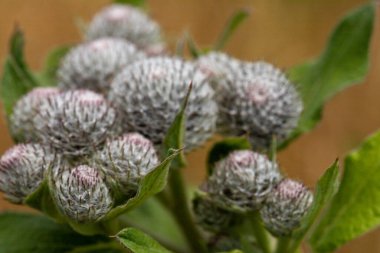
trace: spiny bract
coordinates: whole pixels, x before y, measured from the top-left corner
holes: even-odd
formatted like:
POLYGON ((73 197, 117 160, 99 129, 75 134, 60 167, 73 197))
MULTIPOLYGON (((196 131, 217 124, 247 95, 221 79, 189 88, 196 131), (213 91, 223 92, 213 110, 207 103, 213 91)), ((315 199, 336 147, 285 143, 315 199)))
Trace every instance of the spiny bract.
POLYGON ((114 187, 126 194, 135 194, 138 189, 138 185, 141 179, 143 178, 159 164, 159 159, 151 141, 150 141, 138 133, 129 133, 115 139, 111 139, 107 141, 104 147, 95 154, 94 159, 95 164, 99 165, 107 177, 107 181, 114 187))
POLYGON ((201 145, 214 133, 217 115, 217 106, 213 98, 214 93, 212 89, 202 73, 195 68, 193 64, 181 60, 177 58, 161 57, 146 59, 135 63, 126 68, 113 81, 109 95, 109 100, 113 102, 119 109, 122 113, 124 121, 124 132, 138 132, 142 134, 152 141, 156 145, 161 144, 166 133, 179 110, 192 82, 193 86, 186 110, 186 129, 184 142, 185 146, 188 150, 201 145))
POLYGON ((217 163, 211 175, 207 181, 207 191, 212 199, 228 207, 238 207, 244 210, 256 210, 260 208, 264 200, 281 178, 278 166, 275 162, 268 160, 266 156, 247 150, 243 150, 241 151, 235 151, 231 153, 224 159, 217 163))
POLYGON ((89 25, 86 36, 87 40, 91 40, 103 37, 116 37, 125 39, 131 42, 141 49, 145 51, 149 54, 155 54, 164 52, 165 47, 162 41, 161 31, 159 25, 139 9, 130 6, 119 4, 114 4, 105 8, 97 13, 89 25))
POLYGON ((96 40, 81 44, 72 49, 64 58, 58 71, 58 77, 59 87, 64 90, 75 89, 88 89, 104 93, 108 92, 110 84, 117 73, 127 65, 137 60, 144 58, 144 53, 138 51, 134 45, 124 40, 116 38, 101 38, 96 40))
POLYGON ((54 199, 59 210, 66 216, 75 221, 80 223, 93 222, 99 219, 109 212, 112 207, 113 201, 111 194, 104 181, 100 173, 94 168, 84 165, 80 165, 71 169, 66 165, 62 166, 56 167, 52 174, 51 185, 54 199))
POLYGON ((46 143, 54 147, 57 151, 66 155, 83 155, 88 154, 93 151, 109 137, 114 133, 117 117, 116 112, 109 104, 102 95, 86 90, 76 90, 64 92, 58 95, 50 97, 41 103, 38 115, 34 118, 34 123, 37 127, 40 138, 46 143))
POLYGON ((39 107, 42 101, 46 99, 51 96, 55 95, 59 93, 58 89, 53 87, 49 87, 43 88, 39 87, 35 88, 18 100, 16 104, 13 109, 13 112, 10 118, 10 130, 13 136, 17 141, 22 142, 33 142, 38 141, 38 137, 36 131, 36 127, 33 121, 39 111, 39 107))
POLYGON ((13 147, 3 154, 0 160, 0 190, 5 193, 6 198, 10 201, 16 203, 21 203, 25 198, 36 190, 43 180, 45 171, 49 169, 53 164, 55 160, 55 156, 51 151, 51 150, 38 144, 20 144, 13 147))
POLYGON ((262 209, 260 210, 263 222, 268 230, 276 236, 288 236, 293 230, 299 226, 301 220, 309 209, 313 201, 313 194, 302 183, 289 179, 284 179, 277 185, 269 195, 262 209))

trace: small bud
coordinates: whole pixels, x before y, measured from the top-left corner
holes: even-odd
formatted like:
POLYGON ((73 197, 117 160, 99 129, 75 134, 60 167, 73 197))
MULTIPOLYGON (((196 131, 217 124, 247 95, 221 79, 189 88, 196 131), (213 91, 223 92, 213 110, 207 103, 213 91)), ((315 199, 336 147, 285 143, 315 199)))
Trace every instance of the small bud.
POLYGON ((157 50, 158 45, 163 45, 161 33, 159 25, 144 13, 140 10, 131 6, 118 4, 114 4, 105 8, 95 15, 95 16, 89 25, 86 36, 88 40, 91 40, 103 37, 116 37, 125 39, 135 44, 140 49, 150 51, 157 50))
POLYGON ((268 230, 275 236, 287 236, 296 228, 300 225, 300 222, 309 209, 313 201, 313 194, 302 184, 296 181, 289 179, 284 179, 275 187, 269 195, 262 209, 260 210, 263 222, 268 230))
POLYGON ((51 96, 59 93, 58 89, 50 87, 46 88, 38 88, 34 88, 34 89, 22 97, 16 104, 13 109, 13 112, 10 118, 10 130, 15 139, 20 142, 33 142, 38 140, 36 133, 36 128, 33 121, 34 117, 37 115, 41 101, 51 96))
POLYGON ((220 132, 229 135, 237 135, 248 134, 252 145, 256 149, 268 149, 274 135, 279 143, 285 140, 293 129, 297 126, 299 117, 302 111, 302 102, 295 88, 281 71, 268 63, 259 62, 257 63, 247 63, 243 65, 239 71, 227 75, 223 89, 219 91, 219 96, 220 116, 218 122, 220 132))
POLYGON ((134 45, 124 40, 116 38, 101 38, 96 40, 84 43, 72 49, 64 58, 58 71, 59 87, 64 90, 75 89, 88 89, 103 93, 107 93, 112 80, 117 73, 126 66, 137 60, 144 58, 144 54, 138 51, 134 45))
POLYGON ((95 155, 94 162, 99 164, 107 178, 107 180, 113 185, 114 185, 125 194, 129 194, 134 195, 138 189, 138 185, 141 179, 142 179, 160 163, 153 145, 148 139, 137 133, 130 133, 116 139, 108 140, 103 149, 99 150, 95 155))
POLYGON ((60 95, 54 96, 41 103, 39 112, 34 121, 40 137, 44 142, 49 144, 61 153, 74 156, 88 154, 93 151, 111 135, 115 129, 115 124, 117 117, 116 112, 108 103, 103 96, 88 90, 76 90, 62 93, 60 95))
POLYGON ((176 58, 162 57, 157 57, 140 61, 131 65, 119 74, 113 81, 109 95, 109 100, 114 102, 121 112, 124 120, 124 132, 138 132, 142 134, 152 141, 155 145, 159 145, 163 142, 164 137, 180 108, 184 98, 189 88, 189 84, 193 82, 193 86, 186 110, 186 129, 184 141, 185 146, 188 150, 201 145, 214 133, 217 115, 217 106, 213 98, 214 93, 206 80, 204 75, 194 67, 194 65, 176 58))
POLYGON ((200 71, 206 75, 209 79, 210 83, 215 91, 216 96, 218 97, 220 92, 227 89, 226 77, 231 73, 234 73, 240 70, 242 63, 238 60, 227 55, 227 54, 220 52, 210 52, 210 53, 200 56, 197 60, 195 64, 200 71))
POLYGON ((196 222, 205 229, 211 231, 215 232, 219 232, 226 231, 241 221, 236 214, 228 210, 224 209, 219 206, 207 196, 199 196, 194 197, 193 204, 193 209, 195 216, 196 222))
POLYGON ((36 190, 43 180, 45 171, 52 165, 55 159, 55 155, 48 149, 38 144, 19 144, 8 150, 0 159, 0 190, 5 193, 5 197, 10 201, 14 203, 22 203, 25 198, 36 190))
POLYGON ((260 208, 263 202, 274 186, 277 184, 281 177, 277 164, 268 160, 266 156, 247 150, 243 150, 241 151, 235 151, 229 154, 228 157, 217 163, 212 174, 207 181, 207 190, 211 197, 211 198, 228 207, 236 206, 244 210, 256 210, 260 208))
POLYGON ((98 171, 95 169, 86 165, 81 165, 70 169, 66 166, 61 167, 54 171, 52 181, 52 187, 53 197, 59 209, 65 215, 71 219, 79 223, 95 222, 109 212, 112 207, 113 201, 110 192, 98 171))

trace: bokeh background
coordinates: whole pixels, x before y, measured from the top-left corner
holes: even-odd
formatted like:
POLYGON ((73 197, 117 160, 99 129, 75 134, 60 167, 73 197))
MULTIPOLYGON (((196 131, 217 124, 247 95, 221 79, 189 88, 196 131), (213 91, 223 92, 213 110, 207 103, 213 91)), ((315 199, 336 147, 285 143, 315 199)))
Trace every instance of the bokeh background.
MULTIPOLYGON (((190 31, 200 45, 208 45, 213 42, 234 10, 245 7, 251 11, 251 17, 243 23, 226 47, 226 51, 233 56, 246 60, 267 60, 285 69, 299 63, 320 53, 331 31, 343 14, 367 1, 362 0, 214 0, 149 0, 149 12, 162 26, 169 41, 174 45, 177 38, 185 31, 190 31)), ((371 50, 371 68, 367 78, 362 84, 353 87, 336 96, 325 108, 323 120, 314 131, 301 137, 279 154, 280 163, 289 176, 303 181, 312 187, 323 172, 337 157, 342 157, 358 145, 364 138, 380 128, 380 24, 377 18, 371 50)), ((26 37, 26 60, 33 69, 41 68, 46 53, 57 45, 78 43, 82 38, 78 24, 88 21, 94 13, 110 1, 103 0, 0 0, 0 61, 4 61, 7 50, 7 41, 16 23, 24 30, 26 37)), ((370 252, 380 252, 380 228, 343 247, 339 253, 370 252)), ((189 155, 189 168, 185 171, 187 178, 196 185, 204 178, 206 153, 212 141, 203 148, 189 155)), ((5 119, 0 117, 0 155, 13 144, 8 132, 5 119)), ((28 209, 12 205, 0 199, 0 210, 28 209)), ((380 13, 379 6, 376 13, 380 13)))

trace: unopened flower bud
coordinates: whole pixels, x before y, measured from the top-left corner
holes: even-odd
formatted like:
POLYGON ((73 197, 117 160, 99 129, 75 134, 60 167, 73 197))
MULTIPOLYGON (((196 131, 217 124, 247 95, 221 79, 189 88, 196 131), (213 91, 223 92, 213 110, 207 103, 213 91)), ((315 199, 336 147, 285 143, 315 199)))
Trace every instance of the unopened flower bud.
POLYGON ((79 223, 95 222, 109 212, 113 204, 113 200, 110 192, 102 178, 101 174, 95 169, 86 165, 81 165, 70 169, 66 166, 55 168, 59 171, 54 171, 52 181, 52 187, 53 197, 60 211, 69 218, 79 223))
POLYGON ((119 74, 113 81, 109 95, 109 100, 114 102, 121 112, 124 120, 124 132, 138 132, 142 134, 152 141, 156 145, 161 144, 171 124, 179 110, 191 82, 193 86, 186 110, 186 129, 184 141, 186 149, 190 149, 201 145, 212 135, 215 129, 217 115, 217 106, 213 98, 214 92, 205 79, 204 75, 194 67, 194 65, 176 58, 162 57, 157 57, 140 61, 131 65, 119 74))
POLYGON ((269 161, 266 156, 247 150, 240 151, 235 151, 229 154, 228 157, 217 163, 212 173, 207 182, 207 192, 210 194, 211 198, 229 207, 235 206, 245 210, 256 210, 260 208, 264 200, 281 178, 281 175, 278 169, 278 165, 274 162, 269 161))
POLYGON ((35 88, 21 98, 16 104, 13 109, 13 112, 10 118, 10 130, 15 139, 20 142, 33 142, 38 140, 36 133, 36 128, 33 121, 34 117, 37 115, 41 101, 51 96, 59 93, 59 90, 57 88, 49 87, 44 88, 38 87, 40 88, 35 88))
POLYGON ((239 223, 240 219, 238 218, 237 214, 230 211, 222 208, 213 201, 208 197, 199 195, 194 198, 193 203, 193 209, 195 216, 196 222, 205 229, 210 231, 219 232, 226 231, 230 228, 239 223))
POLYGON ((138 51, 134 45, 124 40, 116 38, 101 38, 96 40, 81 44, 70 51, 64 58, 58 71, 59 87, 64 90, 75 89, 88 89, 103 93, 107 93, 111 82, 115 75, 122 69, 129 64, 137 60, 144 58, 144 54, 138 51))
POLYGON ((62 93, 59 95, 51 97, 41 103, 38 115, 34 118, 34 123, 37 127, 39 136, 44 142, 49 144, 61 153, 68 155, 82 155, 90 153, 106 140, 106 138, 113 134, 115 129, 115 124, 117 117, 116 112, 109 104, 102 95, 86 90, 76 90, 62 93))
POLYGON ((227 54, 220 52, 211 52, 201 56, 196 60, 195 64, 200 71, 206 75, 209 79, 210 83, 215 91, 216 98, 219 98, 220 93, 227 88, 226 78, 227 76, 240 70, 243 63, 236 59, 227 55, 227 54))
POLYGON ((6 151, 0 159, 0 190, 5 193, 5 197, 10 201, 14 203, 21 203, 25 198, 36 190, 43 180, 45 171, 54 163, 55 156, 49 149, 38 144, 19 144, 6 151))
POLYGON ((116 37, 125 39, 135 44, 138 48, 149 51, 154 47, 156 51, 158 45, 163 45, 162 42, 161 33, 159 25, 144 13, 140 10, 131 6, 119 4, 114 4, 105 8, 95 15, 95 16, 89 25, 86 36, 88 40, 91 40, 103 37, 116 37))
POLYGON ((296 228, 300 225, 300 222, 309 209, 313 201, 313 194, 302 184, 296 181, 289 179, 284 179, 276 186, 268 196, 264 206, 260 211, 262 219, 267 229, 276 236, 287 236, 296 228))
POLYGON ((302 110, 302 102, 294 86, 281 71, 268 63, 259 62, 257 63, 247 63, 241 66, 241 70, 227 76, 225 88, 219 91, 219 96, 220 116, 218 121, 219 129, 223 134, 232 135, 237 135, 248 134, 252 145, 256 149, 268 149, 274 135, 279 143, 285 140, 291 132, 298 125, 298 120, 302 110))
POLYGON ((107 141, 104 147, 95 154, 95 162, 100 166, 107 178, 107 179, 112 185, 116 185, 118 190, 122 191, 125 194, 129 194, 133 195, 137 192, 139 183, 143 178, 159 164, 159 159, 151 141, 150 141, 138 133, 130 133, 116 139, 111 139, 107 141))

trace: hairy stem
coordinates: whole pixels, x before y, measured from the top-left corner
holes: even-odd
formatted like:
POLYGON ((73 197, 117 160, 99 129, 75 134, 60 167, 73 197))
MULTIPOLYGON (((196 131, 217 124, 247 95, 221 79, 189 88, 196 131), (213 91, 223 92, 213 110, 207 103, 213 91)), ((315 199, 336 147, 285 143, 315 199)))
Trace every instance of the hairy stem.
POLYGON ((248 216, 249 219, 251 223, 252 230, 257 241, 258 246, 261 248, 264 253, 270 253, 271 251, 268 237, 266 232, 260 221, 260 217, 258 212, 254 212, 248 216))
POLYGON ((183 178, 180 169, 173 169, 169 177, 169 190, 173 201, 171 207, 170 205, 170 210, 173 214, 176 220, 182 229, 185 235, 188 242, 194 253, 206 253, 207 251, 205 243, 200 232, 196 226, 191 215, 189 206, 188 201, 187 194, 183 178))
POLYGON ((276 249, 275 253, 288 253, 289 243, 290 245, 291 239, 288 237, 284 237, 282 238, 278 238, 276 249))

